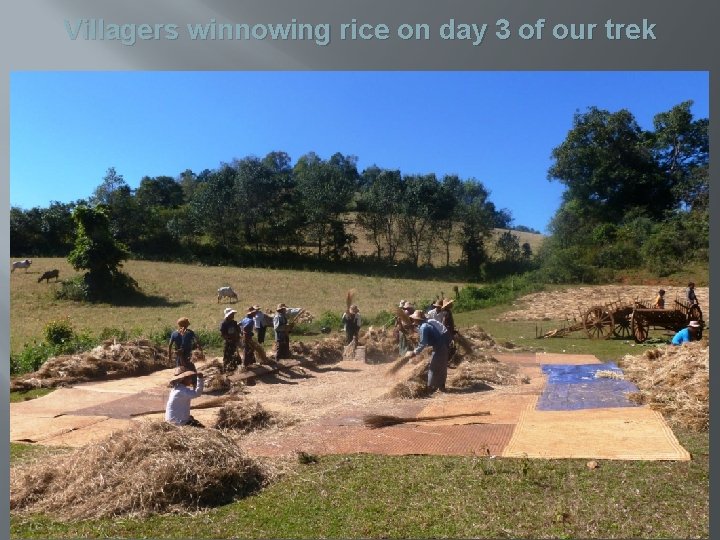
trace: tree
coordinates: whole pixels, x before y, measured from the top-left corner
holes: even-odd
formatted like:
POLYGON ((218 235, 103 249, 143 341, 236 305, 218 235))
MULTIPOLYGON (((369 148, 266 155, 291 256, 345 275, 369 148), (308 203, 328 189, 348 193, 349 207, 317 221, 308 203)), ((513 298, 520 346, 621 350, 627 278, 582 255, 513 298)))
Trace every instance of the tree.
POLYGON ((654 158, 651 148, 649 135, 640 128, 632 114, 625 109, 614 113, 592 107, 585 113, 576 113, 573 122, 573 127, 562 144, 552 150, 552 156, 555 162, 549 169, 548 178, 562 182, 567 187, 565 201, 575 201, 583 206, 583 214, 594 221, 620 221, 628 209, 637 207, 644 208, 653 218, 660 218, 666 210, 673 207, 672 184, 654 158))
POLYGON ((417 267, 419 263, 421 254, 428 254, 432 249, 435 238, 432 228, 432 223, 437 219, 439 198, 440 184, 434 174, 426 175, 411 175, 404 178, 405 189, 401 206, 401 213, 399 223, 400 231, 404 238, 409 260, 417 267))
POLYGON ((496 242, 496 251, 499 255, 502 261, 511 263, 519 261, 522 254, 518 235, 513 234, 509 229, 499 236, 496 242))
MULTIPOLYGON (((302 211, 306 218, 307 229, 310 237, 317 246, 318 258, 322 258, 325 242, 332 245, 334 239, 343 238, 340 229, 344 229, 344 224, 340 219, 340 214, 346 211, 354 193, 357 181, 357 170, 351 163, 355 160, 336 153, 328 162, 322 160, 313 152, 301 157, 295 165, 294 170, 302 211)), ((337 249, 339 245, 332 248, 337 249)))
POLYGON ((399 217, 404 188, 402 177, 399 170, 383 170, 374 166, 363 171, 361 184, 363 188, 358 203, 357 223, 366 231, 367 238, 373 242, 378 260, 384 258, 394 263, 400 243, 397 221, 399 217))
POLYGON ((440 241, 443 245, 445 250, 445 266, 450 266, 450 247, 455 237, 455 220, 459 217, 457 211, 463 188, 460 178, 456 175, 447 175, 443 177, 438 195, 436 214, 436 225, 435 230, 440 241))
POLYGON ((111 197, 114 192, 121 188, 127 188, 128 187, 122 175, 117 173, 116 169, 110 166, 107 170, 102 182, 94 191, 90 201, 94 204, 111 204, 111 197))
POLYGON ((172 208, 176 208, 183 204, 184 200, 184 194, 182 185, 173 178, 168 176, 150 177, 146 176, 141 179, 140 184, 135 191, 135 196, 137 203, 141 208, 146 210, 155 207, 172 208))
POLYGON ((73 218, 76 223, 76 235, 74 248, 68 256, 68 260, 75 270, 87 270, 83 277, 90 299, 102 299, 111 297, 113 294, 135 289, 138 285, 130 276, 120 271, 121 263, 129 257, 130 253, 124 245, 113 238, 110 231, 110 222, 104 205, 99 205, 95 207, 79 206, 73 211, 73 218))
POLYGON ((472 274, 479 273, 481 266, 487 259, 485 243, 490 236, 497 220, 497 212, 493 203, 489 201, 489 192, 481 182, 471 179, 464 182, 457 212, 462 224, 459 237, 468 271, 472 274))

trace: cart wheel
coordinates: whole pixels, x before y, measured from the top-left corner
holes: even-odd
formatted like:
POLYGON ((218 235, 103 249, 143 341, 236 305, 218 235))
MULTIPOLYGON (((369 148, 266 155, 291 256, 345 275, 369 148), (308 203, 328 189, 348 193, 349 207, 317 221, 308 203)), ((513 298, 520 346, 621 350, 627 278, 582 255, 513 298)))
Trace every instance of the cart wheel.
POLYGON ((590 339, 608 339, 613 333, 614 323, 612 313, 603 307, 597 306, 587 311, 583 319, 584 327, 590 339))
POLYGON ((628 314, 620 317, 615 321, 615 325, 613 329, 613 333, 617 338, 624 339, 628 339, 633 335, 631 327, 631 321, 632 315, 628 314))
POLYGON ((649 330, 649 323, 646 318, 639 314, 633 313, 631 320, 631 331, 636 343, 643 343, 648 338, 649 330))

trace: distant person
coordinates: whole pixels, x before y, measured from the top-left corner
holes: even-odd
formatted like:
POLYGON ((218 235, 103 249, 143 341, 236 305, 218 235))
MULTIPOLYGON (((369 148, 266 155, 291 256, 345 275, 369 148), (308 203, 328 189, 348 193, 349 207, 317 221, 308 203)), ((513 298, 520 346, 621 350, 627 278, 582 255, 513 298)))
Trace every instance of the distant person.
POLYGON ((243 336, 244 348, 244 352, 243 367, 246 368, 251 365, 256 363, 254 350, 252 341, 254 333, 255 321, 254 319, 257 312, 254 308, 250 307, 247 311, 245 316, 240 323, 240 328, 243 336))
POLYGON ((168 348, 168 356, 171 361, 172 357, 173 347, 175 350, 175 363, 176 367, 183 367, 189 371, 196 371, 195 365, 192 361, 192 352, 194 347, 197 347, 202 354, 203 351, 201 345, 195 333, 189 328, 190 322, 187 317, 181 317, 177 322, 178 329, 171 333, 168 348))
POLYGON ((234 317, 237 311, 230 307, 224 308, 224 319, 220 325, 220 332, 224 341, 223 360, 223 372, 231 371, 236 369, 238 364, 238 348, 240 340, 240 327, 234 317))
POLYGON ((254 319, 254 323, 255 333, 257 338, 257 342, 261 344, 264 343, 267 327, 265 320, 265 314, 261 310, 261 306, 257 305, 254 305, 253 308, 256 312, 254 319))
POLYGON ((665 293, 665 290, 661 289, 660 289, 652 307, 655 308, 664 309, 665 305, 665 301, 664 297, 665 293))
POLYGON ((360 315, 358 306, 353 304, 342 315, 342 321, 345 332, 345 345, 350 344, 354 339, 357 344, 359 337, 360 328, 362 324, 362 320, 360 315))
MULTIPOLYGON (((409 337, 413 330, 412 322, 406 323, 402 317, 397 316, 395 320, 395 330, 398 342, 398 350, 400 355, 404 355, 412 346, 411 341, 409 337)), ((401 300, 398 307, 409 317, 415 311, 414 306, 410 301, 401 300)))
POLYGON ((273 326, 275 334, 276 354, 276 360, 291 358, 289 342, 289 338, 290 326, 286 315, 287 307, 283 302, 277 306, 276 313, 273 319, 273 326))
POLYGON ((690 282, 688 283, 687 294, 687 299, 690 305, 695 305, 695 306, 699 305, 697 297, 695 293, 695 284, 694 282, 690 282))
POLYGON ((685 328, 676 333, 671 342, 672 345, 681 345, 688 342, 696 341, 700 338, 701 326, 700 322, 694 320, 689 322, 688 327, 685 328))
POLYGON ((424 312, 420 310, 416 310, 410 317, 414 325, 418 327, 419 340, 419 344, 414 350, 408 351, 405 355, 406 358, 412 358, 424 350, 427 346, 431 346, 433 350, 428 367, 428 375, 427 386, 430 391, 439 391, 444 392, 446 383, 448 366, 448 340, 446 335, 441 330, 445 328, 439 321, 433 320, 428 320, 424 312))
POLYGON ((198 373, 178 367, 175 371, 175 375, 170 379, 169 384, 172 388, 166 406, 165 417, 165 421, 178 426, 185 426, 204 427, 202 423, 193 418, 190 413, 191 400, 202 395, 204 384, 204 377, 202 373, 198 373))

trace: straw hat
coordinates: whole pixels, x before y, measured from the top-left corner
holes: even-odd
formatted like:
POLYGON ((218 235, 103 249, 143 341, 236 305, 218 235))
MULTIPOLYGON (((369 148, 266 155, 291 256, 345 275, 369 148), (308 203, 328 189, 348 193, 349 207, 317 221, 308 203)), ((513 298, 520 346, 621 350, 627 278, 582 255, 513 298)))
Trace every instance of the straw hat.
POLYGON ((260 311, 261 310, 261 306, 259 305, 253 305, 252 308, 253 309, 257 311, 260 311))
POLYGON ((182 367, 176 368, 174 376, 170 379, 169 384, 173 384, 179 382, 188 377, 192 377, 198 374, 194 371, 186 370, 182 367))
POLYGON ((443 307, 443 303, 442 299, 437 299, 431 304, 433 308, 434 307, 441 308, 443 307))
POLYGON ((287 306, 283 303, 279 303, 276 309, 276 311, 286 310, 287 308, 287 306))
POLYGON ((230 307, 228 307, 224 309, 224 318, 226 319, 232 314, 234 314, 238 312, 234 309, 230 307))
POLYGON ((185 328, 189 326, 190 322, 188 318, 186 317, 181 317, 181 318, 177 320, 177 326, 185 328))
POLYGON ((398 307, 403 308, 406 301, 403 299, 402 298, 399 302, 398 307))
POLYGON ((454 303, 454 299, 447 299, 443 300, 441 309, 443 309, 447 308, 453 304, 454 303))
POLYGON ((359 313, 360 310, 359 310, 358 306, 354 304, 349 307, 349 311, 356 314, 359 313))
POLYGON ((427 318, 424 312, 420 310, 413 311, 415 312, 408 317, 414 320, 423 321, 427 320, 427 318))
POLYGON ((409 301, 405 301, 402 307, 406 309, 410 308, 414 308, 414 304, 409 301))
POLYGON ((250 307, 247 309, 246 316, 255 315, 257 311, 254 307, 250 307))
POLYGON ((699 321, 693 320, 689 322, 689 327, 698 328, 701 326, 699 321))

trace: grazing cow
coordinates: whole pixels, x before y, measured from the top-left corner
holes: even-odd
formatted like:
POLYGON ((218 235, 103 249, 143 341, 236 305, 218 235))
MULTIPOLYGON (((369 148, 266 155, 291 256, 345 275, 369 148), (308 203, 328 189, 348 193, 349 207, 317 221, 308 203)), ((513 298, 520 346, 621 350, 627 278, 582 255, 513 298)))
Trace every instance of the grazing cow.
POLYGON ((29 259, 25 259, 21 261, 16 261, 12 263, 12 267, 11 272, 14 272, 15 269, 20 268, 24 268, 26 272, 32 263, 33 262, 29 259))
POLYGON ((237 303, 238 299, 238 295, 232 288, 228 286, 224 286, 217 290, 217 298, 218 304, 222 298, 234 298, 237 303))
POLYGON ((45 279, 48 284, 50 278, 55 278, 56 283, 57 282, 59 277, 59 271, 58 269, 54 269, 49 271, 44 272, 40 278, 38 278, 38 283, 45 279))

